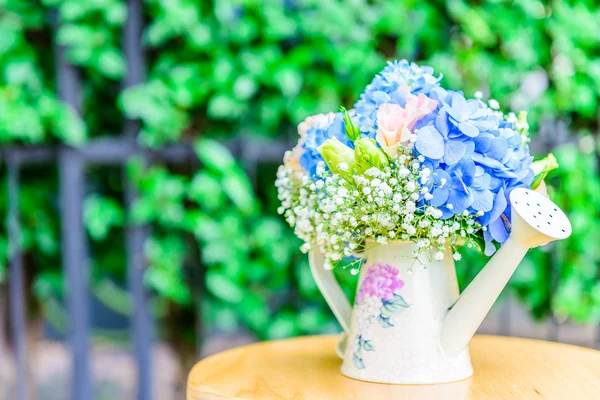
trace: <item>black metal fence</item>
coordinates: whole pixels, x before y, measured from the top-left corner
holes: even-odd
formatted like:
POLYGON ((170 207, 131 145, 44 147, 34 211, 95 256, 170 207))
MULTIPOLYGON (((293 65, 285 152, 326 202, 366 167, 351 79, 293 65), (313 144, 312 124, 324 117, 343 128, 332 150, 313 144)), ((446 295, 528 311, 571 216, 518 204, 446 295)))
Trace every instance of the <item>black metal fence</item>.
MULTIPOLYGON (((22 256, 19 247, 20 228, 18 204, 20 168, 26 164, 57 162, 59 170, 59 187, 61 223, 62 261, 67 295, 66 299, 69 319, 68 334, 72 357, 71 398, 79 400, 91 399, 93 394, 88 341, 90 326, 90 307, 87 289, 88 251, 82 213, 86 168, 93 164, 123 165, 133 155, 143 155, 136 146, 137 122, 126 121, 122 137, 105 142, 91 143, 84 148, 52 147, 6 148, 3 153, 7 168, 8 180, 10 268, 9 276, 10 322, 15 351, 16 373, 16 400, 29 399, 31 389, 27 371, 26 322, 22 256)), ((144 266, 142 251, 145 232, 142 226, 128 226, 126 236, 128 280, 134 307, 132 326, 138 375, 138 399, 151 399, 151 322, 142 277, 144 266)), ((123 46, 129 69, 123 86, 135 85, 144 79, 144 60, 141 42, 143 14, 141 0, 131 0, 127 2, 128 16, 123 36, 123 46)), ((56 44, 55 49, 57 88, 61 99, 76 110, 80 110, 80 84, 78 70, 66 61, 65 48, 56 44)), ((131 184, 127 182, 125 204, 130 207, 136 196, 131 184)), ((60 27, 60 21, 56 19, 56 28, 60 27)))
MULTIPOLYGON (((27 315, 22 253, 19 244, 21 229, 19 211, 20 172, 24 167, 39 164, 58 164, 62 258, 68 318, 68 339, 72 360, 70 382, 71 399, 88 400, 93 398, 93 382, 90 364, 89 339, 91 319, 87 280, 89 252, 83 221, 82 208, 85 194, 86 170, 92 166, 124 166, 131 157, 138 157, 147 162, 187 163, 195 157, 192 147, 184 142, 154 151, 137 146, 138 121, 127 120, 122 135, 112 138, 94 140, 81 147, 55 146, 13 146, 0 149, 0 162, 6 165, 8 197, 9 281, 10 326, 15 356, 15 400, 26 400, 32 396, 32 382, 28 382, 27 315)), ((148 305, 148 296, 143 283, 145 264, 143 246, 149 227, 128 224, 125 233, 126 264, 129 289, 133 300, 133 310, 131 326, 137 370, 137 399, 152 400, 152 330, 153 324, 148 305)), ((141 83, 145 78, 145 58, 141 40, 143 29, 143 0, 127 0, 127 19, 123 33, 123 49, 127 64, 127 73, 123 84, 124 88, 141 83)), ((81 94, 79 70, 67 61, 64 47, 56 44, 55 51, 57 89, 61 99, 77 111, 81 113, 81 94)), ((259 143, 253 143, 237 153, 252 177, 259 159, 269 161, 280 160, 286 143, 275 144, 266 149, 259 143)), ((137 197, 133 183, 123 174, 125 185, 124 205, 128 211, 137 197)), ((55 33, 61 22, 55 17, 55 33)), ((233 150, 241 148, 232 143, 233 150)))

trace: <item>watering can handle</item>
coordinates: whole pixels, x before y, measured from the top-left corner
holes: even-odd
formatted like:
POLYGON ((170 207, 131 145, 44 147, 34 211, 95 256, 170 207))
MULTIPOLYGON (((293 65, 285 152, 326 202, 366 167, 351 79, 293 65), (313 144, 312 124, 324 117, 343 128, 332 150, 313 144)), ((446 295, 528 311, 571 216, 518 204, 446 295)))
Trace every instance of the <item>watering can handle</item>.
POLYGON ((312 275, 321 293, 338 321, 345 332, 348 333, 350 329, 351 314, 352 312, 351 305, 341 288, 334 275, 333 270, 323 268, 324 264, 325 258, 318 245, 314 244, 309 254, 309 262, 312 275))

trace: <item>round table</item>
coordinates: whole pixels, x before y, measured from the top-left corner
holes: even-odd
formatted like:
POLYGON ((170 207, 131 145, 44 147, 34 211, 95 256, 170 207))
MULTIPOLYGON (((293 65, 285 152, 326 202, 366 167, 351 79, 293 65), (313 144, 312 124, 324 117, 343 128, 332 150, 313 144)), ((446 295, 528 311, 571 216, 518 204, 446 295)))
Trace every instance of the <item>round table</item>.
POLYGON ((475 373, 471 378, 453 383, 434 385, 388 385, 358 381, 343 376, 339 371, 341 361, 333 352, 337 336, 313 336, 254 344, 226 351, 204 359, 193 368, 188 379, 187 400, 259 399, 314 400, 363 399, 368 400, 409 399, 570 399, 575 400, 600 399, 600 351, 562 344, 528 339, 488 336, 477 336, 471 341, 470 350, 475 373))

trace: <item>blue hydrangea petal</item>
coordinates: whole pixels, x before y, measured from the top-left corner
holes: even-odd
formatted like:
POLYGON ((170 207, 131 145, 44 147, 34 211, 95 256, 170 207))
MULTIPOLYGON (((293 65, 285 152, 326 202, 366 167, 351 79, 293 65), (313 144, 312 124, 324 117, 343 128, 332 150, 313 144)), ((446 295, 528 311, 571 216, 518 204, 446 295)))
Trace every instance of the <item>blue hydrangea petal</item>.
POLYGON ((475 162, 487 167, 499 170, 503 170, 506 169, 504 165, 499 161, 476 152, 476 153, 473 154, 472 158, 475 162))
POLYGON ((508 143, 502 138, 496 137, 492 137, 490 141, 490 146, 488 150, 485 154, 487 156, 497 160, 501 160, 508 152, 508 143))
POLYGON ((503 188, 500 188, 498 192, 496 193, 493 206, 490 212, 490 216, 489 217, 492 222, 498 219, 500 216, 506 209, 508 205, 507 199, 503 188))
POLYGON ((454 212, 450 210, 446 207, 441 207, 440 210, 442 211, 442 215, 441 219, 444 220, 448 219, 454 216, 454 212))
POLYGON ((471 185, 475 176, 476 171, 476 165, 471 159, 463 158, 452 170, 453 174, 461 179, 467 186, 471 185))
POLYGON ((465 121, 468 116, 469 109, 468 108, 467 103, 464 97, 459 92, 454 92, 451 99, 452 103, 450 108, 448 109, 448 113, 452 118, 458 122, 465 121))
POLYGON ((457 164, 462 159, 466 152, 467 148, 466 143, 461 141, 456 140, 446 141, 444 155, 444 161, 447 165, 451 166, 457 164))
POLYGON ((479 176, 475 175, 472 183, 471 186, 478 189, 490 189, 491 177, 489 174, 485 173, 484 174, 480 175, 479 176))
POLYGON ((451 180, 449 173, 442 169, 436 169, 433 176, 434 176, 434 181, 436 186, 438 186, 442 185, 442 179, 446 182, 444 186, 446 186, 450 184, 451 180))
POLYGON ((486 132, 498 128, 498 120, 496 117, 490 118, 480 119, 476 119, 476 117, 472 116, 471 117, 473 118, 469 120, 473 125, 477 127, 479 131, 484 132, 486 132))
POLYGON ((426 126, 417 132, 417 140, 415 144, 415 147, 418 152, 426 157, 436 160, 441 159, 444 155, 444 140, 441 134, 432 126, 426 126))
POLYGON ((473 204, 474 198, 473 194, 470 192, 466 193, 451 188, 449 192, 449 196, 446 204, 453 204, 452 212, 455 214, 460 214, 462 213, 473 204))
POLYGON ((500 178, 509 179, 513 179, 517 178, 517 176, 514 172, 506 170, 503 170, 499 171, 495 171, 495 175, 500 178))
POLYGON ((504 243, 507 239, 509 235, 509 233, 502 219, 499 218, 489 224, 488 229, 490 233, 491 237, 495 240, 500 243, 504 243))
POLYGON ((496 248, 493 243, 493 238, 488 228, 484 233, 485 247, 485 248, 484 252, 486 256, 490 256, 494 254, 496 250, 496 248))
POLYGON ((386 92, 380 91, 375 91, 373 94, 373 99, 375 102, 378 105, 386 103, 390 101, 390 97, 386 92))
POLYGON ((471 157, 473 154, 475 149, 475 145, 473 141, 472 140, 468 140, 465 142, 466 144, 465 158, 466 157, 472 158, 471 157))
POLYGON ((432 193, 433 197, 432 198, 429 202, 430 205, 436 207, 443 206, 441 205, 445 204, 448 199, 449 195, 449 189, 446 187, 439 188, 438 186, 432 193))
POLYGON ((493 191, 495 191, 503 185, 503 180, 497 177, 493 176, 491 176, 489 189, 493 191))
POLYGON ((458 125, 459 130, 464 134, 467 136, 471 137, 475 137, 479 135, 479 131, 475 126, 470 123, 466 122, 460 122, 458 125))
POLYGON ((475 151, 484 154, 489 150, 491 143, 492 136, 488 135, 478 135, 477 137, 473 138, 473 141, 475 145, 475 151))
POLYGON ((448 114, 446 108, 442 108, 438 114, 435 120, 435 126, 442 136, 447 137, 451 129, 450 126, 448 119, 448 114))
POLYGON ((471 207, 477 211, 481 211, 486 212, 490 211, 493 207, 494 195, 490 190, 485 189, 483 190, 474 190, 473 195, 474 199, 471 207))

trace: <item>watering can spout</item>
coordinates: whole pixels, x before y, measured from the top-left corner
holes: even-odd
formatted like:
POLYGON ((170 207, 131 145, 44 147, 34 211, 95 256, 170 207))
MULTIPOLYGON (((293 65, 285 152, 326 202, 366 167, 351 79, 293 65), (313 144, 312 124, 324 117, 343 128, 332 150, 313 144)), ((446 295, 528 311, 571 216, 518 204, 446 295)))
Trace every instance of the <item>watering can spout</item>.
POLYGON ((449 356, 453 357, 459 355, 465 348, 529 249, 535 247, 546 244, 554 240, 567 238, 571 232, 571 226, 568 219, 562 210, 546 197, 529 189, 520 188, 512 191, 510 195, 511 205, 511 235, 483 269, 473 280, 450 309, 446 316, 442 327, 441 344, 443 351, 449 356))

